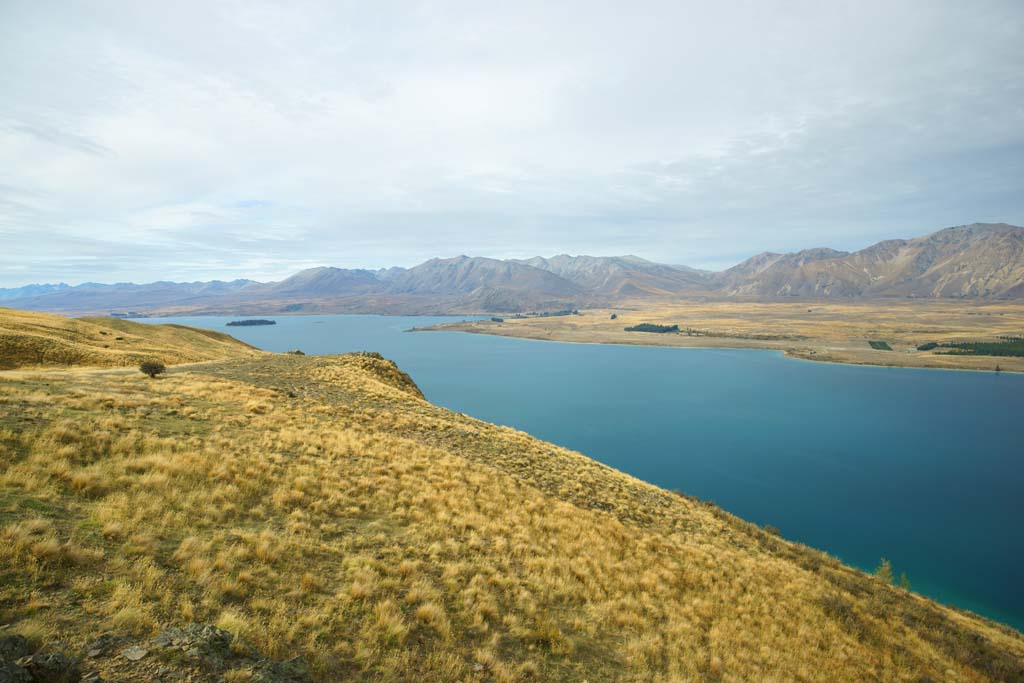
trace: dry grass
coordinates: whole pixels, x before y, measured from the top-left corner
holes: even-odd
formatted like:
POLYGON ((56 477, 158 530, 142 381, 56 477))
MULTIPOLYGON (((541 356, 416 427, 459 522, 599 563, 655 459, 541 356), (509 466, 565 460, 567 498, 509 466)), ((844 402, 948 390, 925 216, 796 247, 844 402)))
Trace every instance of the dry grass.
POLYGON ((916 347, 927 342, 993 340, 1002 335, 1024 334, 1024 305, 1019 302, 986 302, 896 299, 883 301, 849 302, 825 301, 769 302, 734 301, 637 301, 615 309, 582 310, 583 315, 520 319, 506 318, 502 324, 489 321, 441 325, 437 328, 518 337, 572 342, 694 347, 763 348, 781 350, 792 356, 819 361, 896 366, 993 370, 997 364, 1005 371, 1024 371, 1024 358, 943 355, 934 351, 918 352, 916 347), (623 328, 647 322, 691 328, 693 335, 626 332, 623 328), (869 340, 888 341, 893 351, 871 349, 869 340))
MULTIPOLYGON (((162 626, 196 620, 214 623, 242 637, 265 656, 283 658, 302 653, 312 660, 318 680, 565 681, 818 681, 1020 680, 1024 675, 1024 641, 1018 633, 882 584, 818 552, 794 545, 704 504, 658 489, 551 444, 432 406, 386 361, 366 356, 265 358, 210 364, 157 381, 115 372, 51 372, 0 380, 0 620, 13 630, 81 645, 100 630, 147 635, 162 626)), ((238 669, 226 679, 247 680, 248 672, 238 669)))
POLYGON ((149 325, 112 318, 93 318, 71 319, 55 315, 23 311, 0 307, 0 370, 22 367, 65 366, 137 366, 142 360, 152 358, 171 364, 258 355, 258 350, 225 334, 177 325, 149 325))

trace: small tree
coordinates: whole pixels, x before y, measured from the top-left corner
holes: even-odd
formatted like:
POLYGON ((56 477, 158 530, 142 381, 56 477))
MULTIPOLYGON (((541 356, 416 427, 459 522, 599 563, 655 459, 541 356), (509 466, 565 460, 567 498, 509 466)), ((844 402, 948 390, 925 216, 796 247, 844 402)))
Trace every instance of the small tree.
POLYGON ((879 566, 875 569, 874 574, 877 579, 887 584, 892 584, 894 579, 892 566, 889 560, 883 557, 880 562, 879 566))
POLYGON ((911 585, 910 581, 905 572, 900 574, 898 585, 905 590, 910 591, 911 589, 911 585))
POLYGON ((155 378, 158 375, 166 372, 166 367, 161 361, 155 360, 147 360, 140 363, 139 370, 151 378, 155 378))

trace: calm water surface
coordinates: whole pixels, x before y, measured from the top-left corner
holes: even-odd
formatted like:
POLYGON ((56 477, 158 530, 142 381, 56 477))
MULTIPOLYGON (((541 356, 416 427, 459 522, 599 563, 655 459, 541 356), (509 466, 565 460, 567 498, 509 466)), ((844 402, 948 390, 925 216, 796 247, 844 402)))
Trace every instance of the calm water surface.
POLYGON ((409 372, 431 402, 489 421, 511 426, 574 449, 645 480, 707 499, 752 522, 777 526, 785 537, 812 545, 864 569, 873 569, 883 555, 891 560, 897 573, 907 572, 915 591, 967 608, 1024 629, 1024 539, 1021 522, 1024 475, 1024 375, 846 366, 797 361, 769 351, 667 348, 566 344, 446 332, 403 332, 448 319, 433 317, 337 316, 283 316, 276 326, 226 328, 227 317, 152 318, 145 322, 174 322, 221 330, 271 352, 299 348, 314 355, 363 350, 379 351, 409 372))

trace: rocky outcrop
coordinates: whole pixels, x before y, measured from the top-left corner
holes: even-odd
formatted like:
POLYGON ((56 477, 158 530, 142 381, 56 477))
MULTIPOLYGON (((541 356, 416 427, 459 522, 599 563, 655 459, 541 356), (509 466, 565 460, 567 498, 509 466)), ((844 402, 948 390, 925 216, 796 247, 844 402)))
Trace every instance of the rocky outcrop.
POLYGON ((80 668, 80 660, 56 649, 34 653, 27 638, 18 634, 11 634, 0 637, 0 683, 77 683, 82 680, 80 668))
POLYGON ((213 625, 194 623, 170 628, 149 640, 138 640, 109 633, 101 635, 87 646, 81 658, 68 654, 54 645, 44 647, 34 654, 27 640, 18 634, 0 637, 0 683, 100 683, 104 681, 189 681, 197 683, 218 683, 228 678, 263 683, 308 683, 311 679, 309 664, 302 656, 278 662, 261 656, 245 643, 228 632, 213 625))
POLYGON ((355 366, 378 381, 418 398, 424 398, 423 393, 409 375, 399 369, 393 361, 386 359, 380 354, 375 352, 356 352, 340 356, 347 366, 355 366))

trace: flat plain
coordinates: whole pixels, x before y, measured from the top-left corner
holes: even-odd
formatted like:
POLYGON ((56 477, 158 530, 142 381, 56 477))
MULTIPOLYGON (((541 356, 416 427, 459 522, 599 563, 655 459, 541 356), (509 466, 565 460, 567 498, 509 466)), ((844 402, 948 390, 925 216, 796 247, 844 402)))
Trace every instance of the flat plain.
POLYGON ((581 310, 579 315, 513 318, 452 323, 429 328, 566 342, 690 347, 748 348, 780 350, 793 357, 817 361, 888 366, 1024 372, 1024 357, 953 354, 943 347, 918 352, 917 347, 929 343, 996 341, 1001 337, 1024 335, 1024 304, 1016 301, 978 302, 963 301, 895 299, 863 302, 807 301, 781 302, 727 300, 635 301, 619 307, 581 310), (644 323, 679 326, 679 333, 628 332, 624 329, 644 323), (871 347, 871 341, 887 343, 892 350, 871 347))

